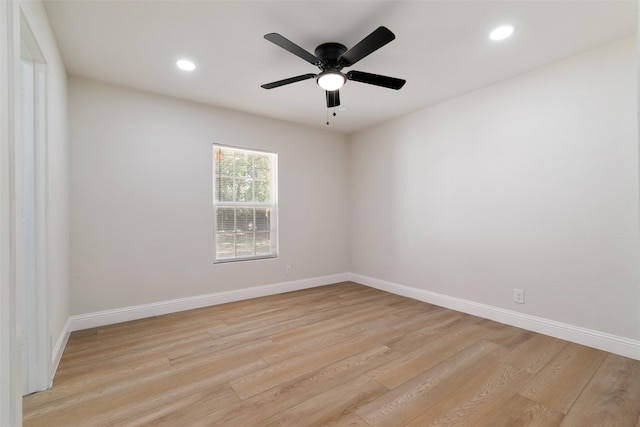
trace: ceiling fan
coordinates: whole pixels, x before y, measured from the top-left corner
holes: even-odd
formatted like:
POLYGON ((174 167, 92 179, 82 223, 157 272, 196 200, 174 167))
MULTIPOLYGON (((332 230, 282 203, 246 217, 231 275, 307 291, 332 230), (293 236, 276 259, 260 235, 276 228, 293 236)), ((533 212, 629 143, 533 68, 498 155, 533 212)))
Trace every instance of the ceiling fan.
POLYGON ((339 43, 331 42, 319 45, 312 54, 284 37, 277 33, 266 34, 264 38, 315 66, 322 71, 317 74, 305 74, 261 85, 262 88, 271 89, 301 81, 314 78, 319 86, 325 90, 327 107, 332 108, 340 105, 339 89, 349 80, 383 87, 398 90, 404 86, 407 80, 352 70, 345 74, 340 71, 345 67, 350 67, 373 52, 395 39, 395 35, 384 26, 380 26, 370 34, 350 49, 339 43))

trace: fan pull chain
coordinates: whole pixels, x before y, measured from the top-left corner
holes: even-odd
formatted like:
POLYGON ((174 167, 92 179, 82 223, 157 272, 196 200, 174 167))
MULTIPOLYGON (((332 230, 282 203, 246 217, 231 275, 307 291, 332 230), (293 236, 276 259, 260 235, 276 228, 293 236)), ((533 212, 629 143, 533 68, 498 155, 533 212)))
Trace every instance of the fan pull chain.
MULTIPOLYGON (((330 125, 329 118, 329 108, 327 108, 327 119, 326 124, 327 126, 330 125)), ((334 110, 332 114, 333 117, 336 117, 337 115, 335 108, 334 106, 334 110)))

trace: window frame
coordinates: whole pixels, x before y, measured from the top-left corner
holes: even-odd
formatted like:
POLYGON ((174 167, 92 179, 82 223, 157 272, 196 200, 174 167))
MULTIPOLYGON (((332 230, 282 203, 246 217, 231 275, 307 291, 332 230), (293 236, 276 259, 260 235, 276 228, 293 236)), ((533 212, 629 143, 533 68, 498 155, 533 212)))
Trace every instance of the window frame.
MULTIPOLYGON (((278 238, 278 154, 270 151, 213 143, 212 148, 212 173, 213 225, 214 229, 213 238, 213 254, 214 264, 277 258, 279 253, 278 238), (222 176, 218 170, 220 163, 216 156, 218 150, 232 151, 244 155, 266 155, 269 160, 269 174, 268 185, 270 198, 268 202, 244 201, 235 200, 237 196, 234 191, 233 200, 218 200, 218 182, 223 177, 227 179, 231 178, 235 179, 236 157, 233 164, 233 176, 222 176), (223 234, 229 236, 233 236, 233 246, 234 252, 233 256, 219 257, 219 243, 218 238, 222 235, 218 228, 219 224, 218 208, 234 209, 233 222, 233 230, 223 234), (253 210, 253 223, 249 225, 254 229, 248 231, 238 229, 238 222, 237 211, 238 207, 253 210), (249 234, 253 237, 253 252, 248 255, 238 254, 238 247, 237 236, 249 234), (270 253, 256 254, 256 236, 260 233, 268 233, 270 253), (268 230, 260 230, 255 226, 257 222, 255 214, 257 209, 263 210, 268 209, 268 230)), ((253 196, 255 198, 255 189, 252 185, 253 196)), ((250 181, 255 181, 252 177, 250 181)))

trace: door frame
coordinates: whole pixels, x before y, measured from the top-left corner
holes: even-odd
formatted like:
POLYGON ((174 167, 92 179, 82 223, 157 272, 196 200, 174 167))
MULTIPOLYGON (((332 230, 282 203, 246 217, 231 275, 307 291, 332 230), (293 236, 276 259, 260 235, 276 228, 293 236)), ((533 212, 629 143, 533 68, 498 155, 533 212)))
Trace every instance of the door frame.
MULTIPOLYGON (((46 255, 47 193, 46 178, 47 174, 46 161, 47 146, 46 135, 47 84, 46 61, 22 10, 20 22, 20 64, 28 64, 32 71, 31 76, 31 117, 22 116, 16 124, 21 126, 28 119, 31 132, 23 132, 19 139, 21 148, 15 152, 32 158, 21 158, 17 164, 23 169, 17 174, 19 202, 16 207, 21 210, 26 207, 31 210, 32 222, 27 230, 24 222, 20 221, 20 227, 24 227, 17 242, 23 247, 17 253, 19 271, 22 276, 18 282, 18 322, 22 327, 22 348, 27 353, 21 356, 23 394, 44 390, 50 386, 51 358, 51 346, 48 327, 47 268, 46 255), (32 144, 32 150, 25 151, 26 144, 32 144), (34 198, 29 201, 25 200, 26 195, 34 198), (26 252, 27 244, 34 246, 26 252), (33 188, 27 190, 27 184, 33 188)), ((25 112, 24 107, 29 107, 20 95, 21 112, 25 112)), ((24 76, 21 72, 18 86, 22 89, 24 76)), ((21 212, 21 218, 29 213, 21 212)))
POLYGON ((16 124, 15 113, 17 109, 15 92, 16 88, 16 58, 19 58, 19 35, 20 27, 19 8, 16 0, 0 1, 0 27, 3 33, 0 39, 0 384, 0 425, 21 425, 21 415, 22 409, 19 347, 17 337, 16 253, 15 246, 16 241, 15 192, 15 163, 14 156, 16 141, 16 124))

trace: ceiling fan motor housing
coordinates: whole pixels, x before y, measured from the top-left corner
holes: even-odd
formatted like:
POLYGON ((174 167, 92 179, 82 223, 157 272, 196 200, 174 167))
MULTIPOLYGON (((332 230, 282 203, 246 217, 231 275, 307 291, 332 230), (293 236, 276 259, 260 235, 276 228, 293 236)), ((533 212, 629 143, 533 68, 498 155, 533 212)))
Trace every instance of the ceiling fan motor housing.
POLYGON ((346 46, 339 43, 330 42, 319 45, 315 50, 315 56, 323 61, 319 67, 323 70, 331 69, 339 71, 343 68, 343 64, 339 63, 339 59, 347 50, 346 46))

